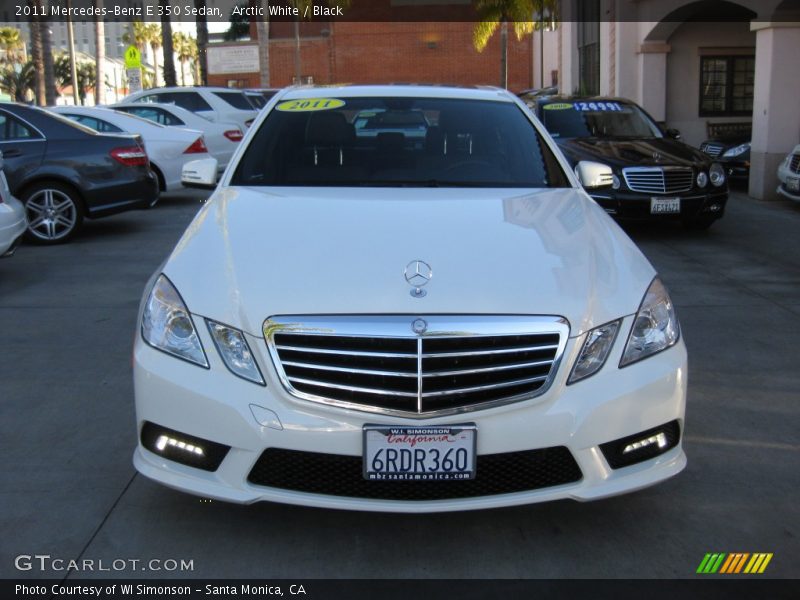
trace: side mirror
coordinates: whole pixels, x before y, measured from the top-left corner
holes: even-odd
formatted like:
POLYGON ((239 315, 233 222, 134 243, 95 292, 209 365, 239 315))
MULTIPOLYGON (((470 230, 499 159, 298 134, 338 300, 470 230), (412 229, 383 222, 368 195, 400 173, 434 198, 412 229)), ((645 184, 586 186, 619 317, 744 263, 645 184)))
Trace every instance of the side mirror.
POLYGON ((185 187, 212 190, 216 188, 218 163, 216 159, 212 158, 207 158, 188 162, 183 165, 181 176, 182 183, 185 187))
POLYGON ((665 130, 665 135, 670 138, 677 140, 681 139, 681 134, 679 130, 673 128, 669 128, 665 130))
POLYGON ((580 161, 575 168, 575 174, 585 189, 593 189, 611 186, 613 183, 613 172, 610 166, 604 164, 590 161, 580 161))

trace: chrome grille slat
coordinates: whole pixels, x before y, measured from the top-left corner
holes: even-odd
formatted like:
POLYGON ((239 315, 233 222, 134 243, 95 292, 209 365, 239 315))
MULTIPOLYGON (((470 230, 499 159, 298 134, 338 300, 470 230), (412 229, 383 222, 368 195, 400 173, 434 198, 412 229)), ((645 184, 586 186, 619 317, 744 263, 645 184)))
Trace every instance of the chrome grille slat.
POLYGON ((283 361, 283 366, 290 366, 308 369, 314 369, 331 371, 348 373, 396 377, 417 378, 418 374, 416 369, 412 372, 405 372, 387 371, 371 369, 359 369, 309 363, 305 363, 294 361, 283 361))
POLYGON ((569 325, 560 317, 494 316, 458 316, 438 315, 427 317, 428 329, 422 334, 415 334, 410 327, 417 316, 319 316, 273 317, 264 322, 265 338, 278 374, 287 391, 298 398, 355 410, 420 418, 433 415, 452 414, 528 399, 543 393, 551 384, 569 335, 569 325))
POLYGON ((481 351, 454 352, 436 353, 423 353, 421 358, 447 358, 454 357, 475 356, 499 354, 523 352, 526 351, 553 350, 558 348, 558 345, 543 345, 541 346, 535 346, 516 348, 481 351))
POLYGON ((384 390, 339 384, 317 380, 288 376, 287 380, 297 383, 304 383, 309 385, 362 393, 370 394, 395 396, 417 398, 418 394, 414 393, 389 390, 384 390))
POLYGON ((317 348, 289 346, 287 345, 276 345, 277 350, 286 350, 309 353, 330 354, 371 357, 404 358, 410 358, 417 359, 417 353, 401 353, 379 352, 356 351, 336 350, 317 348))
POLYGON ((450 395, 470 393, 480 391, 520 385, 542 381, 546 380, 548 375, 510 381, 497 384, 493 384, 454 389, 445 391, 427 392, 422 393, 422 398, 431 398, 450 395))
POLYGON ((706 143, 702 143, 700 150, 713 158, 717 158, 721 154, 724 147, 722 144, 706 143))
POLYGON ((683 167, 629 167, 622 170, 626 185, 630 190, 644 193, 665 194, 681 193, 691 190, 694 180, 694 173, 691 168, 683 167))
POLYGON ((793 154, 792 158, 790 162, 790 170, 795 173, 800 173, 800 154, 793 154))
POLYGON ((458 375, 476 374, 490 372, 511 370, 541 366, 552 364, 552 360, 541 361, 525 363, 517 363, 509 365, 504 365, 474 369, 462 369, 443 371, 425 372, 422 378, 451 376, 458 375))

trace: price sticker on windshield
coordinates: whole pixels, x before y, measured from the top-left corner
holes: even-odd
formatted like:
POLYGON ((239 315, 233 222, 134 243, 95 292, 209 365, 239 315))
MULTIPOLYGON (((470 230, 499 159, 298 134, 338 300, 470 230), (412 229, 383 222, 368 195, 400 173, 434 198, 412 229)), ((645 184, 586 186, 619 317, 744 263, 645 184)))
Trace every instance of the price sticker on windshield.
POLYGON ((310 98, 306 99, 291 100, 280 103, 274 109, 284 112, 300 112, 321 111, 339 108, 345 105, 344 101, 340 99, 330 98, 310 98))
POLYGON ((604 111, 615 112, 621 112, 625 110, 621 104, 617 102, 605 102, 601 101, 585 102, 575 102, 574 105, 575 110, 589 112, 600 112, 604 111))

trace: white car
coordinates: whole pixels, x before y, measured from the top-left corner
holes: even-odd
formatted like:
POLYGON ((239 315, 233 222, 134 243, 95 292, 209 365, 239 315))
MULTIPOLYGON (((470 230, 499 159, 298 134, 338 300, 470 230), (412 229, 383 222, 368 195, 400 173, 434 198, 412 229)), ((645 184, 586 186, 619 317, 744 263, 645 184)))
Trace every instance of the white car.
POLYGON ((21 241, 27 226, 24 205, 11 195, 3 169, 3 162, 2 153, 0 153, 0 257, 12 255, 21 241))
POLYGON ((222 123, 235 123, 242 131, 246 131, 258 113, 242 91, 236 89, 220 87, 171 87, 146 90, 128 95, 121 102, 125 104, 136 103, 172 103, 212 121, 222 123))
MULTIPOLYGON (((504 90, 391 85, 288 89, 259 117, 215 191, 144 290, 133 356, 138 443, 133 462, 141 473, 165 485, 205 497, 240 503, 267 501, 356 510, 419 512, 479 509, 561 499, 591 500, 641 489, 677 474, 687 464, 682 445, 687 379, 687 355, 672 301, 655 271, 631 240, 582 189, 612 185, 609 166, 582 161, 573 172, 546 131, 522 102, 504 90), (358 113, 387 110, 424 112, 429 123, 424 142, 390 131, 357 141, 352 121, 358 113)), ((186 164, 183 181, 188 185, 215 187, 214 159, 186 164)))
POLYGON ((187 128, 202 131, 209 154, 218 161, 220 172, 224 170, 243 137, 243 133, 237 124, 229 123, 215 123, 173 104, 159 104, 155 103, 141 104, 115 104, 109 108, 137 116, 168 127, 187 128))
POLYGON ((800 145, 797 145, 781 164, 778 169, 778 177, 781 183, 777 189, 778 193, 788 198, 796 201, 800 201, 800 145))
POLYGON ((182 189, 181 172, 185 163, 192 160, 209 157, 202 131, 195 130, 171 128, 125 113, 107 108, 74 106, 56 106, 48 110, 69 118, 101 133, 116 133, 121 132, 141 134, 150 162, 151 168, 158 177, 160 192, 171 192, 182 189))

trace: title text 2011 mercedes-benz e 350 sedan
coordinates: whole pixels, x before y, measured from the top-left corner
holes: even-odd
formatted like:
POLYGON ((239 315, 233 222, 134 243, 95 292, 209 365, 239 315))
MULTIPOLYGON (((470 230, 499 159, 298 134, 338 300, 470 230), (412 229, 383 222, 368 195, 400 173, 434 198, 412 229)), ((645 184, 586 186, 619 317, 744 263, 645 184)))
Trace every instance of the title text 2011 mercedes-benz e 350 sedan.
MULTIPOLYGON (((523 104, 502 90, 409 86, 296 88, 280 92, 263 110, 214 193, 145 290, 133 357, 139 443, 133 461, 140 472, 165 485, 207 497, 243 503, 262 500, 347 509, 394 511, 445 511, 511 505, 563 498, 589 500, 641 489, 678 473, 687 462, 681 446, 687 378, 687 359, 673 305, 663 284, 635 245, 585 192, 550 137, 523 104)), ((187 164, 183 181, 196 185, 214 185, 217 165, 210 159, 187 164)), ((583 161, 574 170, 587 188, 611 176, 607 166, 583 161)))

